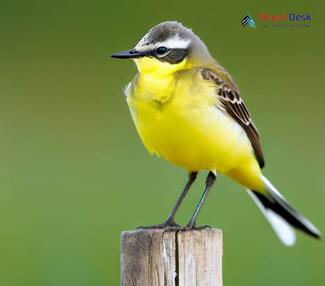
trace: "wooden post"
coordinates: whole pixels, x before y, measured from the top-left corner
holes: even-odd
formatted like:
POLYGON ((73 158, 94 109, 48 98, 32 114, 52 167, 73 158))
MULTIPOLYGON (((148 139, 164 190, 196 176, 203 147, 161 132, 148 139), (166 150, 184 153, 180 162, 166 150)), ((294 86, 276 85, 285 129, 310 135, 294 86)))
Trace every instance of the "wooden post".
POLYGON ((223 249, 222 240, 222 231, 217 229, 213 229, 191 230, 185 231, 174 229, 143 229, 139 230, 127 231, 121 233, 121 286, 222 286, 222 253, 223 249))

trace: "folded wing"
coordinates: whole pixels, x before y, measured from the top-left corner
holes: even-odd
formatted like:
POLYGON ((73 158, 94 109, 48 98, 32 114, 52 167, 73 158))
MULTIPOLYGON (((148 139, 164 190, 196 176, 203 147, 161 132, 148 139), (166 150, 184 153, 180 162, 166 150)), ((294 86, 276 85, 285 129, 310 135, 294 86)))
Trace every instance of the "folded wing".
POLYGON ((202 69, 202 75, 205 80, 214 81, 216 88, 216 93, 225 110, 243 129, 246 133, 251 143, 255 153, 256 158, 259 163, 260 167, 263 168, 265 164, 262 148, 259 140, 259 136, 256 128, 253 123, 250 115, 243 101, 240 96, 239 91, 235 85, 228 82, 212 70, 206 69, 202 69))

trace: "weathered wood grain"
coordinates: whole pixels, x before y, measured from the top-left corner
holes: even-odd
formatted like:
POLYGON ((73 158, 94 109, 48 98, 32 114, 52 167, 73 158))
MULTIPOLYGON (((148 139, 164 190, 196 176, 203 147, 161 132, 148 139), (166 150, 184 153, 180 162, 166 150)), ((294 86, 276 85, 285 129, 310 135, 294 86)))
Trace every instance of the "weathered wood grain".
POLYGON ((121 233, 121 286, 222 286, 222 231, 217 229, 208 229, 184 231, 175 229, 140 229, 142 230, 126 231, 121 233))

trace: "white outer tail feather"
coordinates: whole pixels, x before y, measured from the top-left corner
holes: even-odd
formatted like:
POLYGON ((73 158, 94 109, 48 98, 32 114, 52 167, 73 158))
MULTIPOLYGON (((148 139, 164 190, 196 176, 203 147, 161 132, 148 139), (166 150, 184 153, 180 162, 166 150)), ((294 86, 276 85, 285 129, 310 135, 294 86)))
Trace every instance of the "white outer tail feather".
POLYGON ((290 246, 294 245, 296 238, 294 228, 296 228, 315 238, 320 238, 321 234, 317 227, 312 223, 305 217, 291 206, 286 200, 272 184, 268 179, 263 176, 260 176, 268 193, 264 195, 253 190, 248 190, 248 192, 259 208, 265 216, 280 239, 286 246, 290 246))
MULTIPOLYGON (((287 201, 283 196, 272 184, 266 177, 262 176, 262 179, 266 187, 269 192, 274 194, 278 196, 284 200, 285 201, 287 201)), ((304 217, 302 216, 300 216, 300 221, 302 221, 305 226, 309 228, 308 229, 319 236, 321 235, 320 231, 317 228, 313 223, 304 217)))
POLYGON ((282 198, 282 199, 286 201, 286 200, 283 196, 272 184, 267 178, 262 175, 261 178, 268 191, 269 191, 277 195, 282 198))
POLYGON ((296 240, 296 236, 293 227, 292 227, 280 216, 271 210, 270 209, 266 209, 259 200, 255 197, 251 191, 247 189, 247 191, 250 196, 264 215, 271 225, 273 229, 283 244, 287 246, 292 246, 295 244, 296 240))

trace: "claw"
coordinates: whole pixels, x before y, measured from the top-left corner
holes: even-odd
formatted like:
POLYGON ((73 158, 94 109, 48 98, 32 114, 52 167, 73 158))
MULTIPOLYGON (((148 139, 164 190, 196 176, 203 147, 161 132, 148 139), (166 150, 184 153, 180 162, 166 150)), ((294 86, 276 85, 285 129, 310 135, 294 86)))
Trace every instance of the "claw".
POLYGON ((163 223, 155 225, 147 226, 140 226, 136 228, 138 229, 156 229, 173 228, 180 228, 182 227, 173 220, 168 220, 163 223))
POLYGON ((207 225, 204 225, 202 226, 197 227, 195 225, 193 229, 198 230, 211 229, 211 226, 207 225))
POLYGON ((198 228, 195 224, 193 225, 190 223, 188 224, 184 227, 184 230, 199 230, 210 229, 212 228, 208 225, 198 226, 198 228))

